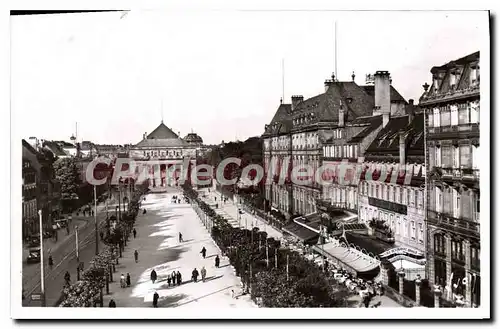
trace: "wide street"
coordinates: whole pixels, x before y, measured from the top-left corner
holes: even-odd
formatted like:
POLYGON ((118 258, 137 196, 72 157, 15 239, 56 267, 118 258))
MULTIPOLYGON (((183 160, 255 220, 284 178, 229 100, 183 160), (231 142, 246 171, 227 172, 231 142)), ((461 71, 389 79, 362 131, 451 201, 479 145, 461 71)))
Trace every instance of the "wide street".
POLYGON ((130 240, 121 259, 114 277, 114 282, 110 284, 110 294, 104 296, 105 306, 109 303, 110 299, 114 299, 118 307, 152 307, 152 298, 155 291, 160 295, 158 307, 192 307, 196 308, 231 307, 256 307, 248 295, 240 296, 241 292, 240 279, 234 275, 233 269, 228 263, 227 258, 221 257, 220 268, 215 268, 214 261, 216 255, 220 255, 220 251, 190 205, 185 203, 178 204, 171 203, 172 195, 182 196, 182 191, 172 188, 166 193, 148 194, 142 204, 142 208, 147 210, 146 214, 140 213, 136 220, 137 237, 130 240), (174 271, 182 273, 182 285, 169 287, 165 278, 174 271), (203 265, 207 271, 207 278, 204 283, 200 280, 196 283, 191 280, 191 273, 195 267, 199 272, 203 265), (119 277, 123 272, 125 276, 128 272, 131 277, 131 288, 120 288, 119 277), (154 283, 149 279, 152 268, 158 273, 158 280, 154 283), (135 263, 133 255, 135 249, 139 252, 139 262, 135 263), (207 250, 207 256, 204 260, 200 252, 204 246, 207 250), (179 231, 183 236, 184 242, 179 243, 178 238, 179 231), (235 298, 231 295, 234 290, 235 298))
MULTIPOLYGON (((70 233, 68 236, 65 229, 58 230, 59 240, 56 244, 50 239, 44 239, 45 286, 46 300, 46 306, 52 306, 56 303, 60 296, 64 282, 64 274, 69 271, 72 283, 76 280, 77 276, 76 270, 78 263, 76 257, 76 247, 74 230, 74 226, 79 226, 79 254, 80 262, 84 262, 84 266, 87 267, 90 261, 95 254, 95 224, 94 217, 85 217, 81 216, 77 217, 73 215, 73 219, 70 224, 70 233), (48 260, 49 250, 52 255, 54 264, 51 269, 48 265, 48 260)), ((40 293, 40 263, 26 264, 27 250, 23 250, 23 289, 26 297, 23 301, 23 306, 40 306, 40 301, 31 301, 30 297, 31 293, 40 293)), ((106 217, 105 205, 98 205, 98 221, 100 225, 104 224, 106 217)), ((108 209, 114 209, 114 203, 108 203, 108 209)), ((99 248, 103 248, 103 244, 99 242, 99 248)))

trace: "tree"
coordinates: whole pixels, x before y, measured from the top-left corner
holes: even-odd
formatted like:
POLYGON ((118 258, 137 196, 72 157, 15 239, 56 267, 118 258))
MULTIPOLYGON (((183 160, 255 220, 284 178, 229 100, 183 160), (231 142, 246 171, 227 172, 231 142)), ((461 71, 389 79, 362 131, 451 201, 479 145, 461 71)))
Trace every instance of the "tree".
POLYGON ((63 201, 66 207, 74 205, 74 200, 78 200, 78 196, 77 192, 79 187, 80 179, 79 175, 79 171, 74 158, 60 158, 54 162, 54 168, 56 179, 60 182, 61 186, 61 201, 63 201))

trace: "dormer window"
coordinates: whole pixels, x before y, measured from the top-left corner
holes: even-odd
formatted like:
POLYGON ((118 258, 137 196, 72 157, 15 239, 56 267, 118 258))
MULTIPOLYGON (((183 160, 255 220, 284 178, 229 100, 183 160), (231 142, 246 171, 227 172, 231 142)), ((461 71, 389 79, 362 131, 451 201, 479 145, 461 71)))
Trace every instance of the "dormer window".
POLYGON ((450 71, 449 83, 450 89, 455 89, 457 78, 458 72, 456 71, 452 71, 451 73, 450 71))

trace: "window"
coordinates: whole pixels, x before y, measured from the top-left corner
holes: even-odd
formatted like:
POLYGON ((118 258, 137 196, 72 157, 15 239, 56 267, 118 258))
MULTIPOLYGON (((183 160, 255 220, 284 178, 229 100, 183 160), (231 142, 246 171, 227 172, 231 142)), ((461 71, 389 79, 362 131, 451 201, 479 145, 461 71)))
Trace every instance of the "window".
POLYGON ((385 191, 385 198, 388 202, 389 198, 389 188, 387 185, 384 187, 385 191))
POLYGON ((428 125, 429 127, 433 127, 434 122, 434 118, 433 113, 429 111, 428 118, 428 125))
POLYGON ((416 238, 416 229, 415 222, 413 221, 411 221, 411 236, 412 240, 415 240, 416 238))
POLYGON ((371 185, 371 192, 370 196, 373 197, 375 196, 375 189, 374 185, 371 185))
POLYGON ((401 234, 400 233, 400 227, 401 223, 399 217, 397 217, 396 232, 397 235, 401 234))
POLYGON ((441 148, 443 149, 441 150, 442 154, 442 167, 447 168, 448 168, 452 167, 453 163, 453 151, 451 146, 446 146, 441 148))
POLYGON ((459 147, 460 161, 460 165, 459 163, 460 168, 470 168, 472 167, 471 147, 470 145, 462 145, 459 147))
POLYGON ((446 253, 445 239, 443 235, 437 234, 435 234, 434 237, 434 249, 435 253, 443 255, 447 254, 446 253))
POLYGON ((419 228, 418 241, 423 243, 424 239, 424 235, 423 224, 421 223, 418 224, 419 228))
POLYGON ((438 127, 442 126, 440 124, 440 112, 439 108, 436 108, 432 111, 434 111, 434 116, 433 114, 434 120, 434 127, 438 127))
POLYGON ((394 186, 395 187, 391 187, 391 201, 396 202, 396 187, 394 186))
POLYGON ((408 230, 407 221, 405 218, 403 221, 403 236, 406 237, 408 236, 408 230))
POLYGON ((463 244, 462 241, 452 240, 451 243, 451 249, 452 259, 457 260, 461 262, 463 262, 465 261, 465 257, 463 248, 463 244))
POLYGON ((417 208, 422 208, 422 197, 423 193, 421 193, 418 189, 415 193, 415 204, 419 207, 417 208))
POLYGON ((470 247, 471 255, 471 267, 478 269, 480 268, 480 251, 478 247, 472 246, 470 247))
POLYGON ((375 188, 376 192, 375 197, 378 198, 379 198, 379 187, 378 184, 375 188))
POLYGON ((452 105, 450 109, 451 113, 451 125, 454 126, 458 125, 458 107, 456 105, 452 105))
POLYGON ((401 187, 400 190, 401 196, 400 194, 400 199, 402 204, 407 204, 407 190, 405 188, 401 187))
POLYGON ((460 195, 458 191, 454 189, 452 189, 452 194, 453 200, 452 198, 453 204, 453 217, 458 218, 460 217, 460 195))
POLYGON ((471 123, 478 123, 479 121, 479 102, 475 101, 468 104, 470 108, 471 116, 471 123))
POLYGON ((443 211, 443 197, 441 188, 435 187, 436 205, 436 211, 442 213, 443 211))
POLYGON ((438 145, 435 149, 436 153, 435 160, 435 166, 437 167, 441 167, 442 160, 441 155, 441 147, 439 146, 438 145))
POLYGON ((460 104, 458 108, 458 123, 461 124, 468 124, 470 121, 470 110, 467 104, 460 104))
POLYGON ((442 108, 440 112, 441 116, 440 121, 441 126, 444 127, 450 126, 451 122, 450 108, 442 108))

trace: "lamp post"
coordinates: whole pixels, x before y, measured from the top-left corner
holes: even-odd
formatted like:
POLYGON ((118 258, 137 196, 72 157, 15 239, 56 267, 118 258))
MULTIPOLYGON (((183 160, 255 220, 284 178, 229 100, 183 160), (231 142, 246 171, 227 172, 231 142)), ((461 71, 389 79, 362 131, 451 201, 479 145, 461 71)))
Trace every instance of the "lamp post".
POLYGON ((45 280, 44 265, 44 259, 43 240, 43 236, 42 215, 42 210, 38 210, 39 220, 40 240, 40 260, 41 260, 40 264, 41 270, 40 274, 41 276, 40 281, 41 279, 41 285, 40 283, 42 298, 42 307, 46 306, 45 300, 46 302, 45 295, 45 285, 44 278, 45 280))
POLYGON ((416 289, 415 292, 415 297, 417 306, 420 306, 420 296, 421 290, 420 292, 421 282, 421 277, 418 273, 415 280, 416 289))
POLYGON ((96 189, 96 185, 94 185, 94 212, 95 230, 95 238, 96 242, 95 249, 95 254, 98 255, 99 251, 99 245, 98 228, 97 209, 97 202, 96 189))

